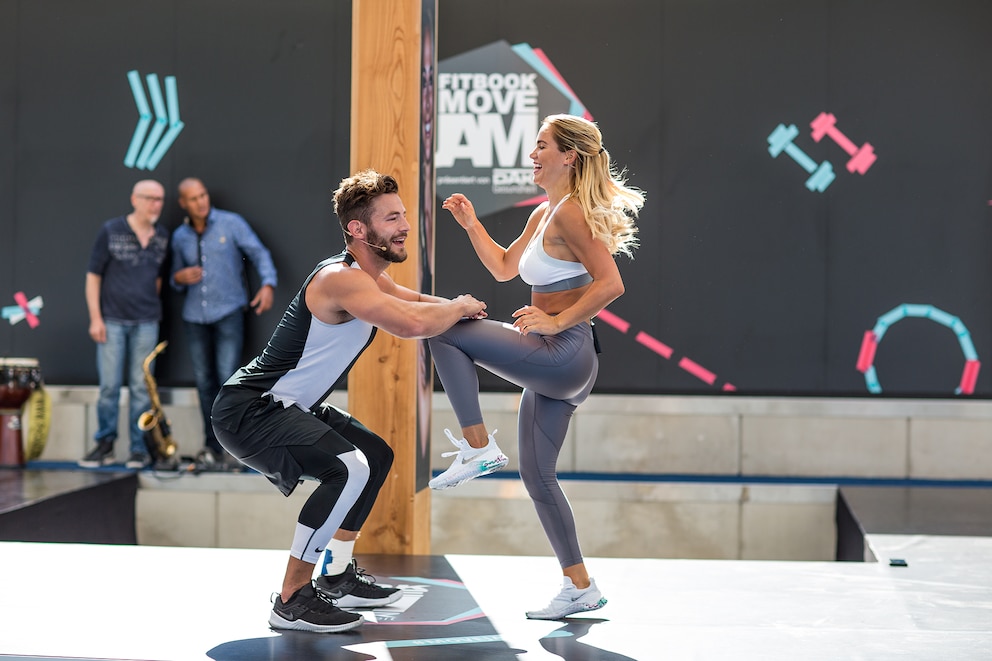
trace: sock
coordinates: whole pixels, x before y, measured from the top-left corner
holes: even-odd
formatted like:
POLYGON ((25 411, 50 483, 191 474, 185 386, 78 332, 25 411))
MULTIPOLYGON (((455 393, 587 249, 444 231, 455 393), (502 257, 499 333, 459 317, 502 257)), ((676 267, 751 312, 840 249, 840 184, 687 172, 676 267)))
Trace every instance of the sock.
POLYGON ((322 574, 326 575, 335 576, 344 572, 352 560, 353 547, 356 541, 344 541, 332 538, 327 547, 324 562, 322 569, 322 574))

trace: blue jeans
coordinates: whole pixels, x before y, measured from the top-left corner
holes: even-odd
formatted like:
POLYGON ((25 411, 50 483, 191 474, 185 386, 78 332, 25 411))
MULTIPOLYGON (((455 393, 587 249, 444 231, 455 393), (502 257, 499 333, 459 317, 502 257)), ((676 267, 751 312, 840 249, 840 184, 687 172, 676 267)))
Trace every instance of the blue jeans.
POLYGON ((130 452, 147 453, 144 436, 138 425, 139 416, 151 407, 151 400, 144 380, 143 361, 154 349, 158 341, 159 325, 158 321, 135 324, 123 324, 116 322, 106 321, 107 342, 97 344, 97 364, 99 379, 99 396, 97 405, 98 429, 94 437, 97 442, 114 442, 118 435, 119 399, 126 368, 129 391, 129 426, 130 452))
POLYGON ((241 358, 244 340, 245 312, 241 309, 211 324, 203 324, 184 322, 204 426, 205 446, 219 453, 223 453, 223 449, 217 440, 212 427, 210 418, 212 406, 222 384, 242 366, 241 358))

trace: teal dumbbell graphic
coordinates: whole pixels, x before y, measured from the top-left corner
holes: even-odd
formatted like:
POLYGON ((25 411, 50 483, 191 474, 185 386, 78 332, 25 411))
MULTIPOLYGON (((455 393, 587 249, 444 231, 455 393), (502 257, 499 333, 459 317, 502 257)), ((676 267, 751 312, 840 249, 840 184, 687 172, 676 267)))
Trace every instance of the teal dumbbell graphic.
POLYGON ((829 160, 818 164, 791 141, 800 133, 795 125, 786 126, 780 123, 768 137, 769 153, 774 158, 784 151, 805 170, 811 175, 804 184, 810 191, 823 192, 835 178, 833 168, 829 160))

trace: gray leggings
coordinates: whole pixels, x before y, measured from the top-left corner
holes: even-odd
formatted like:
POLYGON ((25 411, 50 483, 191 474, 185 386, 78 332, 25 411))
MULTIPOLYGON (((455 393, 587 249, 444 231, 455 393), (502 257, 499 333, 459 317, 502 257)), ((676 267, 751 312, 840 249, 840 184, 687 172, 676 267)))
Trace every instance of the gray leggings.
POLYGON ((440 380, 461 426, 469 427, 483 422, 479 398, 479 384, 476 365, 524 389, 518 413, 518 442, 520 474, 557 558, 563 568, 583 562, 572 510, 557 480, 556 465, 572 413, 589 395, 598 373, 598 362, 590 323, 582 323, 554 336, 524 335, 508 324, 490 320, 464 320, 428 342, 440 380))

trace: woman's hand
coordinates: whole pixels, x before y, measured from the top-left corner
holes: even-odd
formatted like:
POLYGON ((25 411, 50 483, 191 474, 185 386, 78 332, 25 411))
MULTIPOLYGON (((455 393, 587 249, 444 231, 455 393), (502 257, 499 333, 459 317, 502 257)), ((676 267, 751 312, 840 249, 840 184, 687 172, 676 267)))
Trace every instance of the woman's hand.
POLYGON ((513 326, 519 330, 525 335, 532 333, 536 333, 542 335, 555 335, 561 330, 556 317, 547 314, 537 307, 530 305, 526 305, 513 312, 512 315, 515 319, 513 326))
POLYGON ((455 193, 444 200, 442 207, 450 212, 461 227, 467 230, 473 225, 479 222, 475 212, 474 207, 470 200, 461 193, 455 193))

